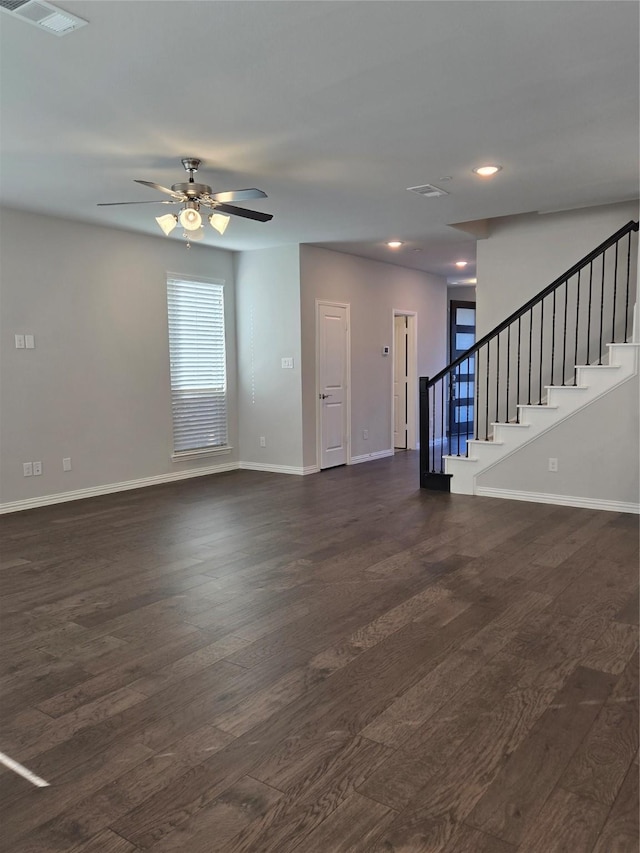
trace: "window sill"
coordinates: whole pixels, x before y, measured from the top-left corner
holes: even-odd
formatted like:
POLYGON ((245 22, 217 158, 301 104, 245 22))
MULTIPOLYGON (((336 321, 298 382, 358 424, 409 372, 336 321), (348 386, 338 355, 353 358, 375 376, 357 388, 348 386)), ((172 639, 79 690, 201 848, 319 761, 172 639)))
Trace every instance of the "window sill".
POLYGON ((172 463, 179 462, 202 458, 220 454, 228 454, 233 450, 233 446, 225 446, 210 448, 204 448, 195 450, 176 452, 172 453, 171 458, 172 463))

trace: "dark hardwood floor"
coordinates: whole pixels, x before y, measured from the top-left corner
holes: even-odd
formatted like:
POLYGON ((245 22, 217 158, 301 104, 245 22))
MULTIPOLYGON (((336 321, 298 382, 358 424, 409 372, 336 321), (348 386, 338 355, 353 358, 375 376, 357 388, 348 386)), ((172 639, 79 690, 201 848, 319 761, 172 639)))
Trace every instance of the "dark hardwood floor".
POLYGON ((476 853, 627 853, 638 852, 638 518, 631 515, 419 491, 415 452, 303 478, 241 471, 2 516, 2 751, 51 784, 41 788, 0 767, 1 849, 13 853, 476 853))

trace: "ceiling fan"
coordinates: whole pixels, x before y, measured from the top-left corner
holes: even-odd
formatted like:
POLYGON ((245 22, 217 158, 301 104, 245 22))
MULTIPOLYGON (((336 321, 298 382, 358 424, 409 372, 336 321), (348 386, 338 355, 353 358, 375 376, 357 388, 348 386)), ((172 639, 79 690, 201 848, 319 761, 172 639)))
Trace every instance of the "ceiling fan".
POLYGON ((198 158, 183 158, 181 162, 189 175, 188 182, 174 184, 169 188, 144 180, 136 180, 137 183, 153 188, 171 196, 171 199, 161 199, 150 201, 144 201, 101 203, 96 206, 107 206, 141 204, 157 204, 182 205, 178 214, 171 213, 155 218, 163 233, 168 236, 179 223, 184 230, 183 236, 187 239, 187 247, 191 247, 189 242, 201 240, 203 236, 201 208, 206 208, 214 212, 206 216, 209 222, 222 236, 232 215, 266 223, 272 219, 273 215, 238 207, 228 202, 267 197, 266 193, 261 190, 254 188, 217 192, 213 192, 210 186, 195 182, 194 177, 202 161, 198 158))

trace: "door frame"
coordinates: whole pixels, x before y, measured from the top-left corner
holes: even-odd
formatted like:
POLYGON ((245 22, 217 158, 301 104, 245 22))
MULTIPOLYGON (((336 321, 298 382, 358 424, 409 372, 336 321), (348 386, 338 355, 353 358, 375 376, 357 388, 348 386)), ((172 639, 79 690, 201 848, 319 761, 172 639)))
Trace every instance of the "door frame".
POLYGON ((316 438, 316 466, 318 471, 327 470, 321 468, 322 454, 322 406, 319 397, 321 392, 320 381, 320 335, 319 331, 320 309, 321 305, 346 309, 346 321, 347 325, 345 339, 346 354, 345 369, 345 421, 346 465, 352 464, 351 449, 351 370, 350 303, 344 303, 329 299, 315 298, 315 360, 316 364, 315 373, 316 438))
MULTIPOLYGON (((392 341, 392 354, 394 360, 396 347, 395 332, 395 316, 404 316, 408 318, 407 327, 408 348, 407 355, 407 450, 419 449, 418 400, 418 370, 417 345, 418 313, 414 311, 393 308, 391 319, 392 341)), ((390 391, 391 399, 390 446, 395 453, 394 442, 394 413, 393 360, 392 360, 391 383, 390 391)))

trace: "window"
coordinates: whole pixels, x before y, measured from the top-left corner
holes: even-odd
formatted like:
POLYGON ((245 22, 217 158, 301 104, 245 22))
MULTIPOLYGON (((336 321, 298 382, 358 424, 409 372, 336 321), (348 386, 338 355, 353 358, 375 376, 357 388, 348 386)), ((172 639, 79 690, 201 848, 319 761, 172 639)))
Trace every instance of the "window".
POLYGON ((171 385, 174 445, 174 460, 228 449, 227 420, 227 400, 223 282, 217 282, 168 277, 167 290, 171 385))

